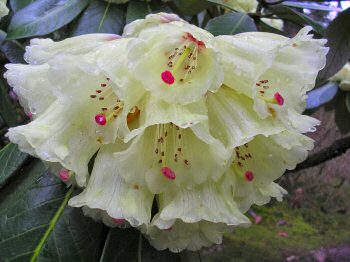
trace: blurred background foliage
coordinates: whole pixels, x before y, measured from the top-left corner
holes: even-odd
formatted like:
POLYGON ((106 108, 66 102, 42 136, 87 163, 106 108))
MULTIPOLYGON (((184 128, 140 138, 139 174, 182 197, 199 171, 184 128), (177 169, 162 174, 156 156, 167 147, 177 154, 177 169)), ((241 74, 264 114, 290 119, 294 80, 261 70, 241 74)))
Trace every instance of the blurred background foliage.
POLYGON ((117 261, 121 262, 138 261, 220 261, 350 261, 350 206, 349 202, 350 192, 350 82, 334 75, 350 60, 350 1, 303 1, 259 0, 256 9, 243 14, 219 0, 175 0, 167 2, 131 0, 124 4, 118 4, 97 0, 9 0, 7 5, 10 10, 9 14, 0 20, 0 182, 0 261, 117 261), (226 235, 223 244, 204 249, 199 252, 184 252, 180 254, 173 254, 167 251, 158 252, 134 229, 112 229, 83 216, 81 210, 67 207, 67 199, 72 195, 78 194, 79 190, 68 190, 62 183, 51 176, 40 161, 21 152, 3 136, 9 127, 25 123, 29 121, 19 104, 16 96, 3 78, 4 63, 25 63, 22 56, 31 38, 46 37, 59 41, 69 37, 90 33, 110 33, 121 34, 125 25, 148 14, 159 12, 176 13, 189 22, 204 28, 215 35, 230 35, 252 31, 271 32, 292 38, 303 26, 310 25, 316 38, 327 38, 330 49, 326 67, 320 72, 314 89, 308 95, 306 113, 321 120, 322 124, 315 133, 308 135, 316 140, 316 145, 305 162, 300 164, 295 171, 289 172, 278 181, 290 192, 283 203, 273 202, 263 207, 254 206, 249 212, 253 225, 247 229, 237 228, 231 235, 226 235), (54 229, 44 238, 50 226, 54 229))

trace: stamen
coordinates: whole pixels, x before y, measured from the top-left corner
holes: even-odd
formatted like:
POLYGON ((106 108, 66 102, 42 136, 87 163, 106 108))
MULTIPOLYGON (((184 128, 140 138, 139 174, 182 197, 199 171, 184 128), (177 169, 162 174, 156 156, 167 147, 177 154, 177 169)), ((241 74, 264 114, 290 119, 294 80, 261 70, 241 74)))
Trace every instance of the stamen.
POLYGON ((186 48, 184 52, 182 54, 178 59, 175 65, 174 65, 172 70, 170 71, 167 70, 162 73, 161 76, 162 80, 167 84, 173 84, 175 80, 174 75, 186 58, 187 56, 191 51, 191 49, 190 48, 186 48))
POLYGON ((74 172, 70 171, 63 170, 59 172, 59 175, 62 180, 66 181, 74 174, 72 173, 74 172))
POLYGON ((274 94, 274 96, 276 100, 279 105, 283 105, 284 104, 284 100, 282 96, 277 92, 274 94))
POLYGON ((252 181, 254 179, 254 175, 253 172, 249 171, 246 171, 245 173, 245 177, 248 181, 252 181))
POLYGON ((102 125, 102 126, 106 124, 107 121, 105 115, 101 114, 97 114, 95 117, 95 120, 97 124, 102 125))
POLYGON ((168 167, 162 167, 161 171, 163 175, 167 178, 171 180, 173 180, 177 177, 176 176, 172 169, 168 167))

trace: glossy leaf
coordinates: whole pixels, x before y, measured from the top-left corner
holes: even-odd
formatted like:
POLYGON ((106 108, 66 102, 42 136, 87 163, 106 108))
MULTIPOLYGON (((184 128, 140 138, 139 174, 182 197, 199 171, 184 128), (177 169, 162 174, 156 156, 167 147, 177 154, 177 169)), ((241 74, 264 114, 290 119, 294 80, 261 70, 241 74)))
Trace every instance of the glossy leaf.
POLYGON ((22 9, 28 5, 35 1, 36 0, 10 0, 10 4, 11 8, 15 13, 22 9))
POLYGON ((12 99, 6 90, 4 81, 0 76, 0 114, 1 118, 5 121, 8 126, 14 126, 18 124, 16 110, 14 105, 11 100, 12 99))
POLYGON ((179 9, 181 13, 188 15, 195 15, 199 13, 201 11, 209 7, 210 3, 207 2, 202 0, 180 0, 179 5, 179 9))
POLYGON ((129 23, 137 19, 141 19, 145 18, 146 15, 151 13, 166 12, 171 13, 173 12, 169 6, 167 4, 160 1, 156 1, 154 0, 150 2, 148 2, 137 0, 131 0, 128 4, 126 18, 126 23, 129 23))
POLYGON ((36 1, 17 12, 12 18, 8 30, 7 39, 16 39, 34 36, 42 36, 51 33, 72 21, 88 4, 91 0, 36 0, 36 1))
POLYGON ((93 0, 85 10, 80 18, 77 23, 72 33, 73 37, 74 36, 91 33, 98 33, 96 32, 104 33, 108 33, 121 34, 124 24, 124 12, 119 5, 112 4, 108 3, 98 0, 93 0))
POLYGON ((18 147, 16 144, 10 143, 0 150, 0 188, 10 177, 16 173, 23 164, 28 157, 28 155, 19 151, 18 147))
POLYGON ((0 252, 3 261, 63 261, 67 262, 80 261, 98 261, 100 254, 100 248, 102 225, 95 223, 90 219, 83 216, 80 209, 67 207, 67 201, 73 189, 67 190, 65 186, 57 179, 50 174, 45 172, 46 167, 38 160, 36 160, 11 181, 9 185, 0 192, 0 252))
POLYGON ((136 0, 131 0, 129 3, 127 8, 126 23, 129 23, 137 19, 141 19, 145 17, 151 10, 149 10, 150 8, 149 4, 146 2, 140 2, 136 0))
POLYGON ((302 2, 292 1, 284 1, 282 4, 282 5, 299 8, 303 8, 317 10, 334 12, 335 11, 342 11, 342 9, 337 7, 331 6, 322 5, 317 3, 302 2))
POLYGON ((278 29, 272 26, 267 23, 266 23, 261 20, 259 22, 260 30, 258 31, 267 32, 273 33, 285 36, 287 36, 287 34, 285 32, 278 29))
POLYGON ((209 21, 205 28, 207 31, 211 32, 214 36, 223 35, 232 35, 240 33, 245 32, 257 31, 256 27, 253 21, 250 17, 243 13, 231 13, 229 14, 224 15, 217 17, 216 17, 210 20, 209 21))
POLYGON ((225 8, 227 8, 233 11, 234 11, 238 12, 230 6, 226 4, 221 1, 217 0, 207 0, 207 2, 213 3, 217 5, 221 6, 225 8))
POLYGON ((105 244, 102 256, 101 257, 100 262, 109 262, 111 261, 126 262, 141 261, 139 260, 140 257, 142 262, 180 262, 180 257, 176 254, 172 253, 169 251, 158 251, 153 248, 146 239, 143 238, 138 230, 132 228, 128 229, 123 229, 113 228, 115 229, 110 229, 105 244))
POLYGON ((6 36, 7 36, 6 32, 0 30, 0 42, 1 46, 0 48, 8 60, 12 63, 25 63, 24 56, 25 48, 16 40, 6 40, 6 36))
POLYGON ((338 15, 336 19, 332 21, 326 30, 325 37, 328 41, 326 45, 330 47, 330 49, 327 55, 326 64, 325 68, 319 73, 319 78, 324 79, 328 79, 339 71, 346 63, 350 57, 350 8, 349 8, 338 15))
POLYGON ((338 85, 332 82, 330 82, 325 85, 317 89, 310 91, 308 94, 307 101, 306 99, 307 107, 305 108, 310 109, 315 108, 319 106, 332 100, 337 93, 338 89, 338 85))
POLYGON ((306 15, 303 14, 293 9, 286 6, 278 6, 271 11, 279 17, 279 18, 288 20, 300 25, 309 25, 313 27, 314 31, 321 35, 323 35, 325 31, 324 27, 319 23, 315 21, 306 15))

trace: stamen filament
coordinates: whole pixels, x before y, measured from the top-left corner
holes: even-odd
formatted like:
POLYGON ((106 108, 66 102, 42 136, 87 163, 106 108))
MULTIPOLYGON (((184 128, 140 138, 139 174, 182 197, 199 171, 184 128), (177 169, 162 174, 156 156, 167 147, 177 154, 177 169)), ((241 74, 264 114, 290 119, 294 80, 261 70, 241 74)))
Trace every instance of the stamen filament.
POLYGON ((191 52, 191 49, 190 48, 186 48, 186 49, 177 61, 173 68, 170 72, 173 74, 177 73, 176 72, 184 61, 189 53, 191 52))

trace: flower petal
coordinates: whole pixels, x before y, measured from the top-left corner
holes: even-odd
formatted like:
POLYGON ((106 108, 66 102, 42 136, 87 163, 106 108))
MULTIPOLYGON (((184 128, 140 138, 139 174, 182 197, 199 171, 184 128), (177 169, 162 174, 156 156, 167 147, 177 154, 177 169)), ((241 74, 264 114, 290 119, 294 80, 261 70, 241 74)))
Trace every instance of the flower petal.
POLYGON ((10 128, 6 136, 13 142, 18 144, 21 150, 47 161, 60 163, 66 168, 75 172, 76 174, 77 183, 82 187, 86 182, 86 177, 88 174, 88 170, 87 166, 90 159, 100 146, 96 139, 89 136, 81 127, 81 116, 77 114, 66 117, 66 113, 70 108, 56 100, 45 112, 29 124, 10 128))
MULTIPOLYGON (((161 250, 168 249, 173 252, 180 252, 185 249, 193 251, 199 250, 200 248, 210 246, 215 243, 219 245, 222 241, 222 237, 224 233, 229 233, 233 231, 234 227, 221 223, 215 223, 204 221, 193 223, 185 223, 180 220, 176 220, 176 222, 172 225, 171 230, 160 229, 155 225, 151 226, 147 231, 146 236, 150 242, 156 249, 161 250)), ((157 221, 157 215, 154 219, 154 221, 157 221)))
POLYGON ((47 64, 34 66, 29 65, 17 64, 7 64, 6 67, 8 70, 4 75, 8 82, 10 86, 12 86, 14 91, 19 97, 21 105, 22 105, 27 113, 31 112, 34 117, 44 112, 56 99, 53 94, 54 86, 49 81, 47 75, 48 75, 49 67, 47 64))
POLYGON ((94 167, 88 186, 80 195, 76 196, 69 201, 69 205, 77 207, 86 206, 90 208, 103 210, 111 217, 117 219, 125 219, 134 227, 139 226, 143 224, 148 225, 151 219, 151 211, 154 195, 150 192, 146 188, 136 184, 126 184, 123 178, 118 174, 117 163, 113 159, 112 152, 122 150, 125 145, 121 142, 117 143, 113 145, 103 146, 96 157, 94 167))
POLYGON ((143 185, 147 182, 149 189, 154 193, 175 191, 184 187, 202 183, 209 177, 215 178, 216 180, 220 178, 227 166, 231 157, 231 153, 226 151, 223 145, 219 141, 214 139, 208 144, 199 139, 190 128, 181 129, 173 124, 149 126, 131 142, 127 150, 114 153, 118 166, 118 170, 127 183, 143 185), (176 174, 176 179, 170 180, 162 174, 162 167, 169 167, 176 174))
POLYGON ((313 149, 313 140, 303 135, 290 131, 285 131, 278 134, 267 137, 260 135, 257 136, 249 143, 235 149, 236 153, 236 158, 230 169, 227 172, 227 183, 232 180, 235 200, 239 205, 240 209, 244 212, 254 203, 261 204, 268 202, 270 196, 279 196, 286 191, 271 183, 285 172, 286 169, 294 169, 296 164, 304 160, 307 156, 307 150, 313 149), (247 172, 253 173, 253 178, 249 179, 246 176, 247 172))
POLYGON ((239 94, 233 90, 224 86, 218 90, 220 91, 213 94, 208 93, 207 98, 208 113, 211 133, 217 138, 224 142, 225 145, 231 149, 237 146, 243 145, 253 139, 256 135, 261 134, 267 136, 278 133, 285 129, 283 125, 278 121, 271 117, 262 120, 253 109, 253 105, 254 101, 245 95, 239 94))
POLYGON ((38 39, 40 38, 31 39, 30 46, 26 47, 26 52, 24 57, 26 61, 30 64, 41 64, 45 63, 49 60, 54 56, 61 53, 78 55, 79 54, 85 54, 87 53, 96 47, 105 44, 106 42, 120 38, 120 36, 112 34, 88 34, 70 38, 57 42, 50 39, 38 39))
POLYGON ((210 45, 210 41, 206 42, 198 41, 201 39, 196 31, 189 27, 179 27, 172 23, 159 25, 157 28, 150 28, 141 32, 139 38, 131 41, 128 47, 128 64, 133 76, 144 84, 146 90, 152 92, 152 95, 162 99, 170 103, 178 103, 185 104, 197 101, 209 90, 214 92, 221 86, 223 76, 219 59, 219 55, 214 48, 210 45), (165 82, 161 75, 165 72, 174 76, 174 81, 170 82, 165 82), (171 35, 167 34, 171 30, 171 35))

